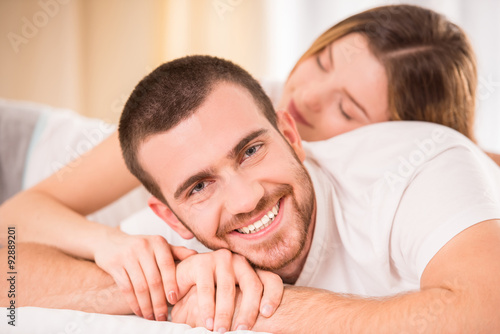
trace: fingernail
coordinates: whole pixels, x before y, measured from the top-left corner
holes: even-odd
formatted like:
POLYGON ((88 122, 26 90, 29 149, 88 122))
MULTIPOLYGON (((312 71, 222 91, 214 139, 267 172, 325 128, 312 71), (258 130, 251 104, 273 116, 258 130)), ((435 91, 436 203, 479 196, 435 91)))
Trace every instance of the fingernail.
POLYGON ((248 327, 245 325, 239 325, 237 328, 237 330, 248 330, 248 327))
POLYGON ((271 305, 267 304, 266 304, 262 307, 261 312, 261 314, 266 317, 270 317, 272 315, 272 311, 273 309, 271 305))
POLYGON ((205 325, 207 329, 212 330, 213 326, 213 320, 212 318, 208 318, 205 322, 205 325))
POLYGON ((226 329, 222 327, 218 329, 218 333, 225 333, 226 331, 226 329))
POLYGON ((146 319, 150 320, 154 320, 155 318, 154 319, 154 314, 151 314, 147 316, 146 319))
POLYGON ((174 305, 177 301, 177 295, 174 291, 170 291, 168 294, 167 299, 170 304, 174 305))
POLYGON ((167 319, 166 315, 164 314, 159 314, 157 317, 157 321, 166 321, 167 319))
POLYGON ((136 309, 134 313, 140 317, 143 317, 143 315, 140 309, 136 309))

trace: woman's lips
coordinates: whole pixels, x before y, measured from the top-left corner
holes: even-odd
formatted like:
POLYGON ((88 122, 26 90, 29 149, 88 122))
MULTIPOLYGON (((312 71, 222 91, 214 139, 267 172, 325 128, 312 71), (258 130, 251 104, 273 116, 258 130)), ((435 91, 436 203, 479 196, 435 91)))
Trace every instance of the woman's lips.
POLYGON ((311 124, 304 119, 297 109, 293 100, 290 100, 290 102, 288 106, 288 111, 291 115, 297 122, 307 126, 313 128, 312 124, 311 124))

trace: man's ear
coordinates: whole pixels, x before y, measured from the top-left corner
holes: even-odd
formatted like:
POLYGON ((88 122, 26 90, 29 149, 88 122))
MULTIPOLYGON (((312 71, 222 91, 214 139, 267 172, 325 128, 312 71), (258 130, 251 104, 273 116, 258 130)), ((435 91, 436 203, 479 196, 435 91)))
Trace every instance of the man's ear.
POLYGON ((284 137, 289 143, 294 150, 298 157, 302 163, 305 159, 305 153, 302 146, 302 142, 296 126, 295 122, 293 118, 288 111, 277 111, 278 123, 278 127, 280 131, 284 137))
POLYGON ((158 216, 164 221, 173 229, 184 239, 191 239, 194 237, 193 233, 183 225, 169 207, 158 199, 153 196, 148 199, 148 205, 153 211, 158 216))

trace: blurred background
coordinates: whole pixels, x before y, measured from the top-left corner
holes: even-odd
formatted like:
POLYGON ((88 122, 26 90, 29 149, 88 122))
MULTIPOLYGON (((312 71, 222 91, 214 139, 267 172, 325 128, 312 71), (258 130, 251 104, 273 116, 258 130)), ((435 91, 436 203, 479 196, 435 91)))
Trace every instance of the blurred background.
MULTIPOLYGON (((0 0, 0 98, 28 100, 74 110, 87 116, 100 118, 108 122, 117 122, 123 105, 136 83, 157 66, 166 61, 189 54, 209 54, 229 59, 243 66, 259 79, 284 81, 296 61, 318 35, 338 21, 357 12, 380 5, 399 3, 403 1, 363 0, 342 1, 338 0, 0 0)), ((442 13, 465 30, 471 39, 478 57, 479 73, 478 108, 476 125, 478 141, 484 149, 500 152, 500 0, 414 0, 403 2, 424 6, 442 13)))

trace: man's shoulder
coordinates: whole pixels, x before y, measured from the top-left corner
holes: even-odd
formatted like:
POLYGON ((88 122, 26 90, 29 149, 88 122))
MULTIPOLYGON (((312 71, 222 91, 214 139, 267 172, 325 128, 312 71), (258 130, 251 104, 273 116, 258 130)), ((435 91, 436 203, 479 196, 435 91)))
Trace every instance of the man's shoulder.
POLYGON ((398 180, 402 179, 404 184, 410 183, 414 176, 424 170, 433 170, 432 175, 438 175, 444 173, 457 166, 457 162, 466 163, 469 170, 488 171, 497 178, 500 173, 498 167, 470 140, 456 131, 447 127, 432 123, 407 121, 397 122, 393 121, 366 126, 326 141, 303 143, 308 160, 313 162, 339 186, 351 188, 357 191, 371 187, 379 182, 386 182, 388 176, 396 175, 398 180))

